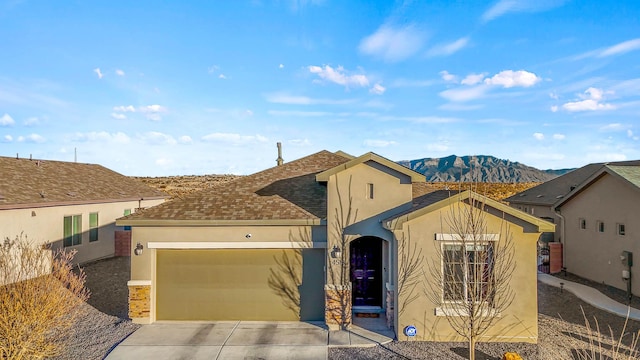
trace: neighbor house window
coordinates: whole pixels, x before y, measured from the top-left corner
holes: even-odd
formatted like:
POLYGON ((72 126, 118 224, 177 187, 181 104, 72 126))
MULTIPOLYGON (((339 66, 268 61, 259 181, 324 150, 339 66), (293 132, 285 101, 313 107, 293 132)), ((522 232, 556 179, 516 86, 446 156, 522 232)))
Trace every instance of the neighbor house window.
POLYGON ((82 215, 74 215, 72 216, 65 216, 63 223, 63 243, 64 247, 80 245, 82 240, 82 215))
POLYGON ((368 199, 373 199, 374 197, 374 184, 372 183, 368 183, 366 189, 366 195, 368 199))
POLYGON ((453 302, 466 301, 476 299, 485 299, 491 302, 494 300, 485 294, 493 288, 492 284, 494 280, 493 267, 494 261, 493 244, 443 244, 443 300, 453 302))
POLYGON ((96 212, 94 213, 90 213, 89 216, 89 241, 91 242, 98 241, 98 213, 96 212))
POLYGON ((586 219, 582 218, 580 220, 579 218, 579 223, 580 229, 586 229, 586 219))
MULTIPOLYGON (((124 216, 127 216, 131 214, 131 209, 125 209, 124 212, 124 216)), ((126 231, 130 231, 131 230, 131 226, 124 226, 124 230, 126 231)))
POLYGON ((616 225, 618 226, 617 227, 618 235, 625 235, 626 232, 625 225, 620 223, 616 225))
POLYGON ((605 232, 604 231, 604 223, 601 221, 597 221, 597 231, 601 233, 605 232))

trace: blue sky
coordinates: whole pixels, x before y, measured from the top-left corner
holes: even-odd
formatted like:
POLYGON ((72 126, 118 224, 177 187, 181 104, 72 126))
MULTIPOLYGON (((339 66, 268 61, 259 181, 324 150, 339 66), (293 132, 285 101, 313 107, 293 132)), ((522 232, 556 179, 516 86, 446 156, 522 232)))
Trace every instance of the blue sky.
POLYGON ((1 1, 0 9, 0 155, 73 161, 76 148, 78 161, 101 164, 126 175, 249 174, 275 165, 277 142, 282 142, 285 162, 325 149, 360 155, 370 150, 395 161, 452 155, 492 155, 543 169, 577 167, 593 162, 640 159, 640 2, 636 0, 602 1, 581 0, 417 1, 258 0, 218 1, 1 1))

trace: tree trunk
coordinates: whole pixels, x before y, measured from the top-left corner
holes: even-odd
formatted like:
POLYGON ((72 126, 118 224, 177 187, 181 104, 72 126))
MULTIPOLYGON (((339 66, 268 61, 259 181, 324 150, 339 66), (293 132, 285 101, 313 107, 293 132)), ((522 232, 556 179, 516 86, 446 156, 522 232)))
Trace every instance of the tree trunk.
POLYGON ((476 340, 474 337, 470 337, 469 342, 469 360, 475 360, 475 352, 476 340))

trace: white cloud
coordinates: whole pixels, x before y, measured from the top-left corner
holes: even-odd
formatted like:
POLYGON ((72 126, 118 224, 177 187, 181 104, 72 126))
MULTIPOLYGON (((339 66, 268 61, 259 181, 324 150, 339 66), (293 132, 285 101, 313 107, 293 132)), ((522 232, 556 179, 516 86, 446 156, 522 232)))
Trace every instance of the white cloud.
POLYGON ((550 107, 550 110, 553 112, 557 112, 559 109, 560 108, 556 105, 554 105, 550 107))
POLYGON ((144 143, 152 145, 174 145, 178 142, 171 136, 160 132, 153 131, 142 134, 139 137, 144 143))
POLYGON ((6 135, 4 136, 2 141, 5 142, 11 142, 13 141, 13 137, 10 135, 6 135))
POLYGON ((544 134, 542 133, 537 132, 533 134, 533 137, 537 140, 544 140, 544 134))
POLYGON ((279 64, 278 68, 279 66, 279 69, 283 69, 284 67, 284 65, 283 64, 279 64))
POLYGON ((464 37, 450 43, 446 44, 437 45, 428 50, 426 55, 430 57, 441 56, 446 56, 451 55, 466 47, 469 41, 469 37, 464 37))
POLYGON ((374 56, 390 62, 395 62, 403 60, 413 55, 420 50, 426 38, 425 34, 413 25, 409 25, 395 28, 385 24, 380 27, 372 34, 366 37, 360 42, 359 51, 365 54, 374 56))
POLYGON ((24 125, 27 126, 32 126, 40 124, 40 121, 38 117, 29 117, 24 121, 24 125))
POLYGON ((451 89, 446 90, 439 93, 440 96, 450 101, 455 102, 464 102, 473 100, 478 99, 484 97, 486 93, 489 89, 489 87, 485 85, 479 85, 471 87, 466 87, 451 89))
POLYGON ((0 118, 0 126, 11 126, 15 124, 15 123, 14 119, 8 114, 6 113, 1 117, 0 118))
POLYGON ((444 81, 451 82, 457 82, 457 76, 454 75, 445 70, 444 70, 439 73, 444 81))
POLYGON ((528 87, 532 86, 541 81, 539 77, 533 73, 523 70, 514 71, 512 70, 504 70, 490 78, 485 79, 484 82, 486 84, 493 85, 497 85, 501 86, 505 88, 518 87, 528 87))
POLYGON ((125 72, 124 71, 120 69, 116 69, 115 72, 118 76, 125 76, 125 72))
POLYGON ((134 106, 130 105, 126 106, 115 106, 113 109, 114 111, 119 112, 135 112, 136 110, 134 106))
POLYGON ((347 87, 353 86, 360 87, 364 87, 369 85, 369 79, 363 74, 358 74, 348 75, 343 67, 339 66, 335 69, 325 64, 323 67, 317 66, 308 66, 308 70, 322 79, 331 82, 347 87))
POLYGON ((44 137, 38 134, 34 133, 26 136, 19 136, 17 139, 18 142, 22 142, 39 143, 43 143, 47 140, 44 137))
POLYGON ((178 138, 178 142, 182 144, 187 144, 192 143, 192 139, 191 137, 187 135, 183 135, 178 138))
POLYGON ((379 84, 375 84, 370 90, 370 93, 381 95, 386 91, 386 88, 378 83, 379 84))
POLYGON ((118 120, 123 120, 127 119, 126 115, 121 113, 111 113, 111 117, 118 120))
POLYGON ((484 22, 488 22, 508 13, 523 12, 538 12, 548 10, 562 5, 567 0, 498 0, 493 6, 483 13, 481 20, 484 22))
POLYGON ((633 140, 637 141, 640 140, 640 137, 636 135, 634 135, 633 131, 630 129, 628 129, 627 132, 627 136, 633 140))
POLYGON ((438 105, 438 109, 442 110, 451 111, 470 111, 480 109, 484 107, 484 105, 478 104, 471 105, 467 105, 456 103, 446 103, 439 106, 438 105))
POLYGON ((266 100, 271 103, 287 104, 296 105, 312 105, 316 104, 331 105, 341 105, 353 103, 356 100, 348 99, 343 100, 327 99, 316 99, 303 96, 292 95, 285 93, 273 93, 265 95, 266 100))
POLYGON ((101 79, 103 78, 103 75, 100 69, 101 68, 96 68, 92 71, 97 74, 98 78, 101 79))
POLYGON ((626 126, 622 125, 624 124, 616 123, 612 123, 601 127, 600 128, 601 131, 622 131, 626 129, 626 126))
POLYGON ((86 142, 112 142, 122 144, 126 144, 130 142, 130 138, 126 134, 121 132, 110 133, 103 131, 101 132, 94 132, 80 133, 76 133, 71 136, 71 141, 86 142))
POLYGON ((556 133, 557 134, 553 134, 553 138, 556 140, 563 140, 567 137, 563 134, 560 134, 556 133))
POLYGON ((631 40, 625 41, 607 48, 600 52, 597 56, 600 57, 606 57, 610 56, 619 55, 632 51, 640 49, 640 38, 636 38, 631 40))
POLYGON ((163 113, 167 112, 167 108, 161 105, 153 104, 155 105, 151 105, 143 106, 138 107, 138 111, 144 113, 147 118, 148 119, 154 121, 158 121, 162 120, 160 114, 163 113))
POLYGON ((207 70, 207 71, 209 74, 213 74, 215 72, 220 69, 220 67, 216 65, 214 65, 210 66, 207 70))
POLYGON ((273 116, 282 116, 305 117, 324 117, 337 116, 337 114, 331 112, 315 111, 308 111, 286 110, 268 110, 267 113, 273 116))
POLYGON ((585 100, 578 101, 568 102, 562 105, 563 109, 570 112, 590 111, 611 110, 617 108, 613 105, 608 103, 602 103, 601 101, 605 92, 601 89, 590 87, 583 94, 579 94, 579 97, 585 100))
POLYGON ((486 73, 482 73, 478 74, 470 74, 465 77, 460 83, 463 85, 475 85, 481 83, 484 79, 486 75, 486 73))
POLYGON ((221 79, 227 79, 227 77, 223 74, 219 74, 218 78, 221 79))
POLYGON ((243 135, 232 133, 212 133, 202 137, 202 141, 213 142, 221 142, 230 143, 234 145, 240 145, 250 143, 256 143, 258 142, 263 143, 269 140, 261 135, 243 135))
POLYGON ((555 100, 558 100, 559 98, 560 97, 556 94, 558 93, 552 92, 550 94, 549 92, 549 97, 555 100))
POLYGON ((373 147, 380 148, 387 147, 393 145, 397 144, 396 143, 395 141, 379 140, 367 139, 368 140, 364 140, 363 145, 369 147, 373 147))
POLYGON ((294 146, 307 146, 311 145, 311 143, 308 139, 304 138, 306 139, 292 139, 288 141, 288 144, 290 144, 294 146))
POLYGON ((447 144, 437 143, 430 143, 426 146, 427 150, 432 151, 442 152, 447 151, 449 150, 449 146, 447 144))

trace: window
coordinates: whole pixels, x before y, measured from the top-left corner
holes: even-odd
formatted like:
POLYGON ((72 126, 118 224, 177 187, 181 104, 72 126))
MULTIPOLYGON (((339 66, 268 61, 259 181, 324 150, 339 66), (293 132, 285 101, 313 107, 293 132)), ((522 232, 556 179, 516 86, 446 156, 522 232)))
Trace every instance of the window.
POLYGON ((98 213, 96 212, 94 213, 90 213, 89 216, 89 241, 91 242, 98 241, 98 213))
POLYGON ((366 195, 368 199, 373 199, 374 197, 374 185, 375 184, 369 183, 367 185, 367 193, 366 195))
POLYGON ((584 218, 580 218, 582 219, 579 219, 580 229, 581 229, 585 230, 586 228, 586 220, 584 218))
POLYGON ((618 235, 620 235, 624 236, 626 232, 625 226, 624 224, 618 223, 617 225, 617 229, 618 235))
POLYGON ((72 216, 65 216, 63 223, 63 243, 64 247, 80 245, 82 241, 82 215, 74 215, 72 216))
POLYGON ((601 221, 597 221, 597 231, 601 233, 605 232, 604 231, 604 223, 601 221))
POLYGON ((490 294, 486 292, 492 291, 494 278, 493 273, 493 267, 494 257, 492 244, 469 244, 465 245, 459 244, 443 244, 443 300, 453 302, 484 299, 493 302, 490 294))
MULTIPOLYGON (((125 209, 124 212, 124 216, 127 216, 131 214, 131 209, 125 209)), ((124 230, 127 231, 131 231, 131 226, 124 226, 124 230)))

